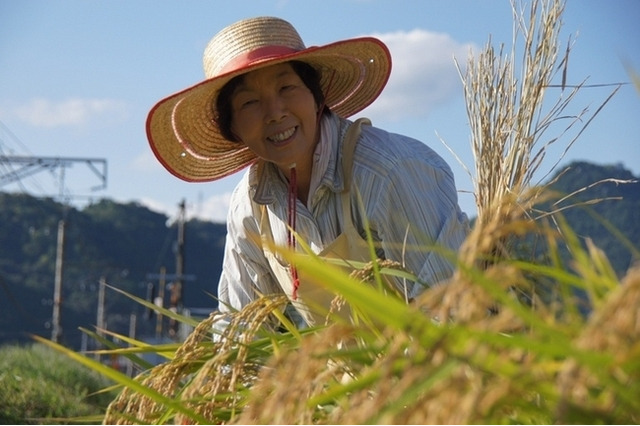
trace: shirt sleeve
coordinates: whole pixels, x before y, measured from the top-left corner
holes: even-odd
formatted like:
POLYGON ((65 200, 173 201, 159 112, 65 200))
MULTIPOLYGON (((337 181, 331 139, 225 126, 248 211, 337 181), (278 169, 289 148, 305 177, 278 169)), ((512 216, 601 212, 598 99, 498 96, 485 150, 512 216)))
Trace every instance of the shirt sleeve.
POLYGON ((469 232, 468 218, 459 208, 456 188, 453 174, 446 162, 427 146, 415 140, 408 140, 412 155, 403 154, 393 158, 392 163, 386 165, 384 174, 379 171, 370 178, 378 183, 369 186, 376 194, 370 198, 375 201, 368 212, 373 230, 381 242, 385 258, 400 262, 410 271, 418 276, 419 282, 408 284, 408 297, 413 298, 430 286, 437 285, 451 276, 455 269, 455 255, 469 232))

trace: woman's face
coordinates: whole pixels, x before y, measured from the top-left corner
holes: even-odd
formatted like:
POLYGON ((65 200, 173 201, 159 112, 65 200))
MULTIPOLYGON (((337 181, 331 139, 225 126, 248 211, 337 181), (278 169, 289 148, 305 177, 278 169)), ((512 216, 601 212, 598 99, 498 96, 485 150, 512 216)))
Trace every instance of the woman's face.
POLYGON ((286 172, 294 163, 298 167, 310 166, 317 139, 316 129, 317 107, 313 95, 289 63, 275 65, 247 73, 231 95, 231 106, 232 114, 231 131, 260 158, 274 163, 286 172))

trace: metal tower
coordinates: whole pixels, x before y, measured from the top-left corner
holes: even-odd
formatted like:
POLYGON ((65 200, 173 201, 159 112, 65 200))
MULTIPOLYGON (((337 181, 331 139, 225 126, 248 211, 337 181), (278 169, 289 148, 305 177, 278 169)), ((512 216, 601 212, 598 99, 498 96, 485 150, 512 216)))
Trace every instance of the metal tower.
MULTIPOLYGON (((64 197, 64 170, 75 163, 81 163, 87 165, 92 172, 99 178, 100 184, 90 189, 97 190, 106 188, 107 182, 107 163, 105 159, 89 158, 46 157, 32 156, 14 156, 0 155, 0 187, 6 184, 12 183, 43 170, 51 170, 60 169, 60 196, 65 204, 68 197, 64 197)), ((62 331, 60 319, 60 314, 62 302, 62 293, 66 218, 62 217, 58 224, 56 260, 53 305, 52 324, 52 342, 59 342, 62 336, 62 331)))

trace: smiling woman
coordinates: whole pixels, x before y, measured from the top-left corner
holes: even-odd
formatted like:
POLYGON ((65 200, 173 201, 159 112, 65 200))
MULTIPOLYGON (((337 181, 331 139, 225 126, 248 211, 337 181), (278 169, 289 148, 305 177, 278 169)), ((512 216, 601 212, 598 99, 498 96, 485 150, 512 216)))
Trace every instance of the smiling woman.
MULTIPOLYGON (((331 7, 319 8, 308 2, 236 0, 233 7, 220 8, 216 1, 196 0, 185 3, 140 1, 120 7, 111 2, 87 2, 79 0, 62 0, 54 3, 33 1, 3 2, 0 7, 0 119, 27 145, 29 154, 108 157, 110 169, 107 196, 121 201, 138 201, 173 218, 177 202, 186 198, 189 216, 224 223, 228 204, 220 205, 222 198, 228 199, 241 174, 204 185, 187 185, 161 168, 146 145, 141 122, 151 106, 162 96, 199 81, 203 48, 217 29, 246 16, 277 15, 294 23, 309 46, 363 35, 372 35, 384 42, 394 58, 393 72, 382 94, 362 113, 378 126, 426 142, 448 161, 456 178, 461 208, 474 217, 476 208, 472 193, 473 156, 469 147, 469 132, 460 81, 453 59, 463 63, 471 50, 478 51, 490 33, 494 41, 509 44, 512 38, 512 9, 509 1, 485 2, 473 0, 425 3, 418 0, 405 0, 401 9, 394 0, 381 0, 363 5, 361 1, 333 1, 331 7), (117 116, 98 114, 79 131, 70 125, 59 127, 40 127, 19 117, 15 109, 31 105, 35 99, 44 99, 53 106, 71 99, 112 99, 127 109, 109 110, 117 116), (155 163, 155 167, 135 168, 134 159, 146 157, 155 163), (456 160, 440 141, 440 137, 455 154, 456 160)), ((625 66, 640 70, 640 51, 634 41, 640 39, 640 28, 635 21, 640 12, 640 2, 633 0, 603 1, 588 0, 567 2, 562 32, 563 46, 576 40, 568 79, 576 85, 588 77, 587 85, 630 81, 625 66)), ((640 173, 640 146, 632 136, 640 133, 640 120, 634 119, 640 107, 640 97, 631 85, 624 86, 586 133, 584 139, 567 153, 567 162, 578 159, 603 164, 622 162, 636 175, 640 173), (599 144, 604 140, 615 141, 602 151, 599 144)), ((584 90, 585 105, 599 105, 609 92, 607 88, 584 90)), ((9 146, 19 154, 28 154, 23 146, 9 146)), ((32 190, 39 195, 50 195, 50 191, 32 190)))
MULTIPOLYGON (((262 160, 274 163, 288 178, 293 164, 298 171, 298 189, 307 194, 311 175, 313 152, 317 143, 317 114, 321 107, 315 100, 311 91, 288 62, 250 72, 235 79, 241 79, 232 94, 230 100, 232 113, 230 126, 234 139, 242 142, 262 160)), ((306 203, 306 197, 302 200, 306 203)))
MULTIPOLYGON (((306 48, 292 24, 278 18, 260 17, 240 21, 220 31, 205 49, 204 59, 206 80, 161 101, 150 111, 146 129, 153 153, 169 172, 190 183, 216 180, 250 166, 232 195, 223 269, 218 288, 221 313, 241 309, 262 296, 286 295, 295 309, 286 312, 301 327, 320 323, 329 309, 331 296, 320 299, 317 284, 305 280, 274 246, 301 251, 303 246, 322 256, 361 261, 371 257, 365 236, 370 233, 378 258, 401 263, 418 277, 414 283, 390 277, 391 285, 409 302, 428 287, 446 282, 455 267, 439 249, 456 252, 468 232, 467 218, 458 206, 453 174, 443 159, 422 142, 372 126, 368 120, 351 121, 346 118, 360 111, 378 98, 390 75, 392 57, 382 41, 368 37, 345 40, 322 46, 306 48)), ((215 324, 218 330, 227 327, 224 319, 215 324)))

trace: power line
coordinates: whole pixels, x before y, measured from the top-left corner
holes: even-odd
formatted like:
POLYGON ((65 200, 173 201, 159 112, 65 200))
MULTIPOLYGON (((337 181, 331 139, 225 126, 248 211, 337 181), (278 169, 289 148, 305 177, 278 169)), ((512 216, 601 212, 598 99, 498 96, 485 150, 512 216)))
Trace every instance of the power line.
MULTIPOLYGON (((107 160, 98 158, 62 157, 19 156, 9 155, 0 155, 0 165, 7 166, 0 173, 0 186, 21 180, 26 177, 30 176, 43 170, 49 170, 62 169, 70 167, 75 163, 81 163, 86 165, 100 180, 100 184, 91 188, 93 190, 105 189, 107 185, 107 160), (18 165, 17 169, 12 168, 11 165, 18 165)), ((61 179, 63 182, 63 174, 61 179)))
MULTIPOLYGON (((98 178, 100 183, 92 188, 92 190, 104 189, 107 185, 107 163, 105 159, 93 158, 67 157, 21 156, 11 155, 0 155, 0 186, 15 182, 21 183, 23 179, 44 170, 52 171, 59 170, 59 193, 60 201, 66 206, 73 195, 65 195, 65 188, 64 181, 66 168, 70 167, 75 163, 81 163, 87 166, 98 178)), ((60 342, 62 335, 61 320, 62 296, 66 219, 66 207, 63 218, 59 220, 58 226, 53 304, 52 323, 52 342, 60 342)), ((4 131, 17 140, 15 136, 2 124, 4 131)))

